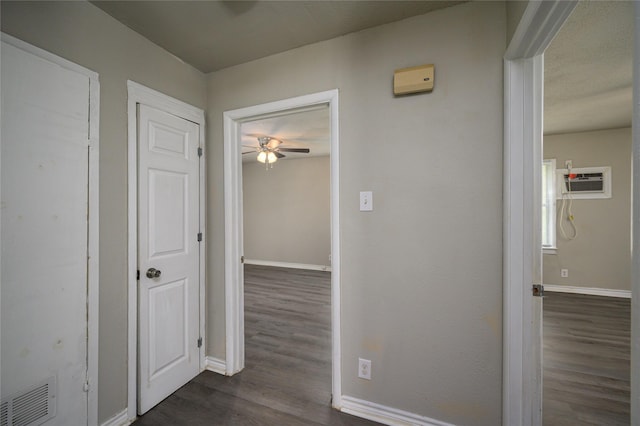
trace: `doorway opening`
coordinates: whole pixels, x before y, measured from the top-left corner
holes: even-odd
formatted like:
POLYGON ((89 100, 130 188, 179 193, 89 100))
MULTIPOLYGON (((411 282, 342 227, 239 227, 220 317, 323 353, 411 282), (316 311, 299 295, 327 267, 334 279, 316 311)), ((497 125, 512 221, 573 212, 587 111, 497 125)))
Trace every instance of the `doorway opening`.
MULTIPOLYGON (((330 230, 331 282, 330 288, 331 314, 331 383, 332 403, 335 408, 341 405, 340 368, 340 291, 339 196, 338 94, 337 89, 313 94, 226 112, 224 113, 225 181, 225 293, 226 319, 226 352, 225 371, 227 375, 232 375, 242 370, 245 365, 245 345, 244 268, 243 264, 245 260, 242 161, 243 154, 242 129, 243 124, 326 108, 329 119, 330 230)), ((270 163, 266 162, 261 167, 270 167, 270 163)), ((284 263, 291 266, 297 261, 284 263)), ((271 170, 261 170, 267 174, 271 170)), ((290 155, 286 151, 281 154, 290 155)), ((272 166, 278 167, 279 162, 272 166)))
MULTIPOLYGON (((242 162, 245 336, 245 365, 243 381, 259 382, 262 377, 270 377, 266 386, 277 388, 274 401, 266 402, 267 395, 255 395, 253 401, 292 413, 298 407, 329 407, 331 395, 331 282, 330 169, 330 121, 328 104, 321 104, 303 111, 241 123, 242 162)), ((248 400, 252 398, 251 391, 243 392, 248 400)))
POLYGON ((547 174, 543 173, 543 241, 542 274, 545 291, 543 315, 543 424, 556 424, 562 420, 600 424, 630 424, 630 389, 631 205, 633 22, 634 4, 626 2, 608 3, 580 2, 544 54, 544 110, 543 163, 553 165, 547 174), (594 71, 602 68, 617 70, 606 77, 594 71), (607 170, 602 176, 595 173, 607 170))
MULTIPOLYGON (((504 337, 503 378, 503 425, 542 425, 542 328, 542 302, 538 285, 542 283, 541 216, 541 201, 542 121, 543 54, 578 2, 549 1, 528 3, 505 55, 505 96, 504 241, 504 337)), ((631 414, 638 402, 638 381, 634 379, 638 358, 638 351, 631 351, 631 414)), ((638 264, 634 258, 631 291, 636 296, 640 290, 637 278, 638 264)), ((636 342, 639 324, 636 313, 631 322, 632 341, 636 342)), ((634 131, 633 142, 634 154, 638 149, 638 133, 634 131)), ((638 28, 634 28, 634 49, 637 53, 638 28)), ((637 67, 634 71, 634 96, 637 96, 637 67)), ((634 226, 633 245, 637 244, 638 234, 634 226)), ((631 302, 637 307, 636 297, 631 302)), ((636 208, 638 203, 635 197, 633 201, 636 208)), ((638 116, 635 110, 633 122, 638 116)), ((637 18, 639 10, 633 11, 637 18)))

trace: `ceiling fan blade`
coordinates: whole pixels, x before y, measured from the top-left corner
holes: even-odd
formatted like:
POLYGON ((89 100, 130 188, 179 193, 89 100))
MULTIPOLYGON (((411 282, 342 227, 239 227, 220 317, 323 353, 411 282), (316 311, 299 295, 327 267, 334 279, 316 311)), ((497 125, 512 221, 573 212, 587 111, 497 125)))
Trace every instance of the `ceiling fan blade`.
POLYGON ((247 154, 253 154, 251 153, 255 154, 255 151, 250 151, 246 152, 242 152, 242 155, 247 154))
POLYGON ((307 148, 280 148, 277 150, 284 152, 288 152, 305 153, 309 153, 311 149, 307 148))
POLYGON ((273 151, 276 157, 278 158, 282 158, 286 157, 285 155, 280 153, 276 151, 273 151))
POLYGON ((273 138, 272 139, 271 138, 267 144, 267 147, 272 150, 276 148, 282 143, 280 140, 273 138))

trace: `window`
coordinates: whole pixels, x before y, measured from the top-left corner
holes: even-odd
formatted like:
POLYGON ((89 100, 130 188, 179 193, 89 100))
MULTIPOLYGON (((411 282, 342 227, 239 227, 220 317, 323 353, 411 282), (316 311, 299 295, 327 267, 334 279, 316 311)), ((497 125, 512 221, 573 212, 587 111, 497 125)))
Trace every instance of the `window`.
POLYGON ((543 160, 542 169, 542 244, 543 252, 551 253, 555 252, 556 246, 556 214, 555 177, 556 159, 543 160))

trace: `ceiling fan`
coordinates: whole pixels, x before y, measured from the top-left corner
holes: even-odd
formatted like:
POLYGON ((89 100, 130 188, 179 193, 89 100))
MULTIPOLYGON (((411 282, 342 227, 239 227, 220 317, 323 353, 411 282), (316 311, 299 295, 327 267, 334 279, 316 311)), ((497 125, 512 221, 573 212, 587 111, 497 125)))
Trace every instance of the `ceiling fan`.
POLYGON ((251 151, 242 152, 243 155, 258 152, 257 161, 266 164, 267 166, 272 165, 279 159, 286 157, 282 152, 307 153, 311 152, 309 148, 293 148, 281 147, 282 141, 272 137, 264 136, 257 137, 259 143, 257 147, 251 146, 244 146, 255 150, 251 151))

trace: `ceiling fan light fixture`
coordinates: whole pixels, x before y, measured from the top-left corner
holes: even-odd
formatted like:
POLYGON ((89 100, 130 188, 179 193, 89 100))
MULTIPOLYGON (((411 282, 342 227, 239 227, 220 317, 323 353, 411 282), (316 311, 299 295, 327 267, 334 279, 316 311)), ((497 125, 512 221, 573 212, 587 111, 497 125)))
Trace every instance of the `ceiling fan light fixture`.
POLYGON ((261 163, 266 163, 271 164, 276 162, 277 160, 277 156, 272 152, 262 151, 258 154, 257 158, 257 162, 258 161, 261 163))

